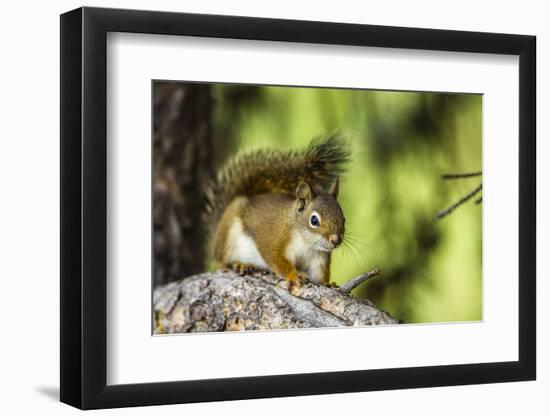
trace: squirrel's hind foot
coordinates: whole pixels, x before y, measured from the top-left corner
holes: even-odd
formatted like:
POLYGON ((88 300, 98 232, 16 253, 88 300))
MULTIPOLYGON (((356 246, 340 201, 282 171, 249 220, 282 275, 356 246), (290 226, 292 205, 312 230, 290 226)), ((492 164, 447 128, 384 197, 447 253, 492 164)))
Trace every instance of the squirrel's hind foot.
POLYGON ((228 265, 228 269, 232 269, 232 270, 240 275, 246 275, 251 274, 258 271, 258 270, 255 266, 247 264, 235 262, 230 265, 228 265))

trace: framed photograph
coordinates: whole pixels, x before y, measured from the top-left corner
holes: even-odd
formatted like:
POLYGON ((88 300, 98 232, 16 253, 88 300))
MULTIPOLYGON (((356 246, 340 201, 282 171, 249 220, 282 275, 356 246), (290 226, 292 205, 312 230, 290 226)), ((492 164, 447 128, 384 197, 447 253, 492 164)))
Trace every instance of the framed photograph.
POLYGON ((61 15, 61 401, 83 409, 101 408, 533 380, 536 376, 535 36, 224 16, 93 8, 84 7, 61 15))

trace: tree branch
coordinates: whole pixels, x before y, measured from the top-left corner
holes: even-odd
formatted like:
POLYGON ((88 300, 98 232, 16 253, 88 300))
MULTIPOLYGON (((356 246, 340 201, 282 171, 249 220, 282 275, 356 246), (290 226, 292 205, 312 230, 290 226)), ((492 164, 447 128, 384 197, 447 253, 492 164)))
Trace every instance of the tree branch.
MULTIPOLYGON (((154 321, 153 325, 155 334, 172 333, 224 331, 356 326, 387 324, 396 324, 399 322, 366 299, 357 299, 336 289, 308 282, 299 287, 293 287, 290 291, 287 282, 270 273, 259 272, 243 275, 224 270, 196 275, 156 288, 153 295, 154 321)), ((354 281, 354 285, 359 285, 356 280, 370 274, 374 275, 372 271, 348 282, 354 281)))
POLYGON ((380 274, 380 269, 376 269, 369 272, 360 275, 348 281, 339 288, 339 292, 346 294, 350 293, 354 289, 362 283, 371 278, 380 274))
POLYGON ((440 177, 445 180, 456 179, 460 179, 473 177, 477 177, 482 175, 481 171, 477 172, 463 173, 454 173, 444 174, 440 177))
POLYGON ((477 188, 467 194, 455 203, 447 208, 441 211, 436 214, 436 218, 440 219, 446 216, 456 209, 458 207, 468 201, 482 190, 482 184, 480 184, 477 188))

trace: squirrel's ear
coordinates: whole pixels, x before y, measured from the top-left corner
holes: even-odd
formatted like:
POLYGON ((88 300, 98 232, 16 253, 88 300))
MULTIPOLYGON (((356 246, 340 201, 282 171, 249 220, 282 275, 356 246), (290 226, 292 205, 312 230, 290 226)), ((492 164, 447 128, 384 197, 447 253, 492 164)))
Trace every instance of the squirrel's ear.
POLYGON ((339 178, 337 177, 330 186, 328 193, 335 198, 338 196, 339 188, 339 178))
POLYGON ((305 181, 300 181, 297 187, 296 192, 296 197, 301 203, 301 208, 302 210, 306 202, 311 201, 314 197, 314 193, 312 189, 309 184, 305 181))

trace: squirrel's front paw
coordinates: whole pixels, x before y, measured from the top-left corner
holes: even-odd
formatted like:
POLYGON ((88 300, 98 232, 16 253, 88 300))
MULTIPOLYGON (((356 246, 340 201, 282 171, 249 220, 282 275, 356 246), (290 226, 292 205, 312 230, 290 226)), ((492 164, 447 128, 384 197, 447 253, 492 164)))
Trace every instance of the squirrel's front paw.
POLYGON ((294 293, 298 291, 302 286, 308 280, 306 276, 298 273, 299 272, 293 271, 285 277, 285 278, 288 283, 288 290, 290 293, 294 293))
POLYGON ((288 282, 288 292, 294 295, 297 295, 301 289, 303 284, 302 280, 298 279, 297 280, 289 281, 288 282))

